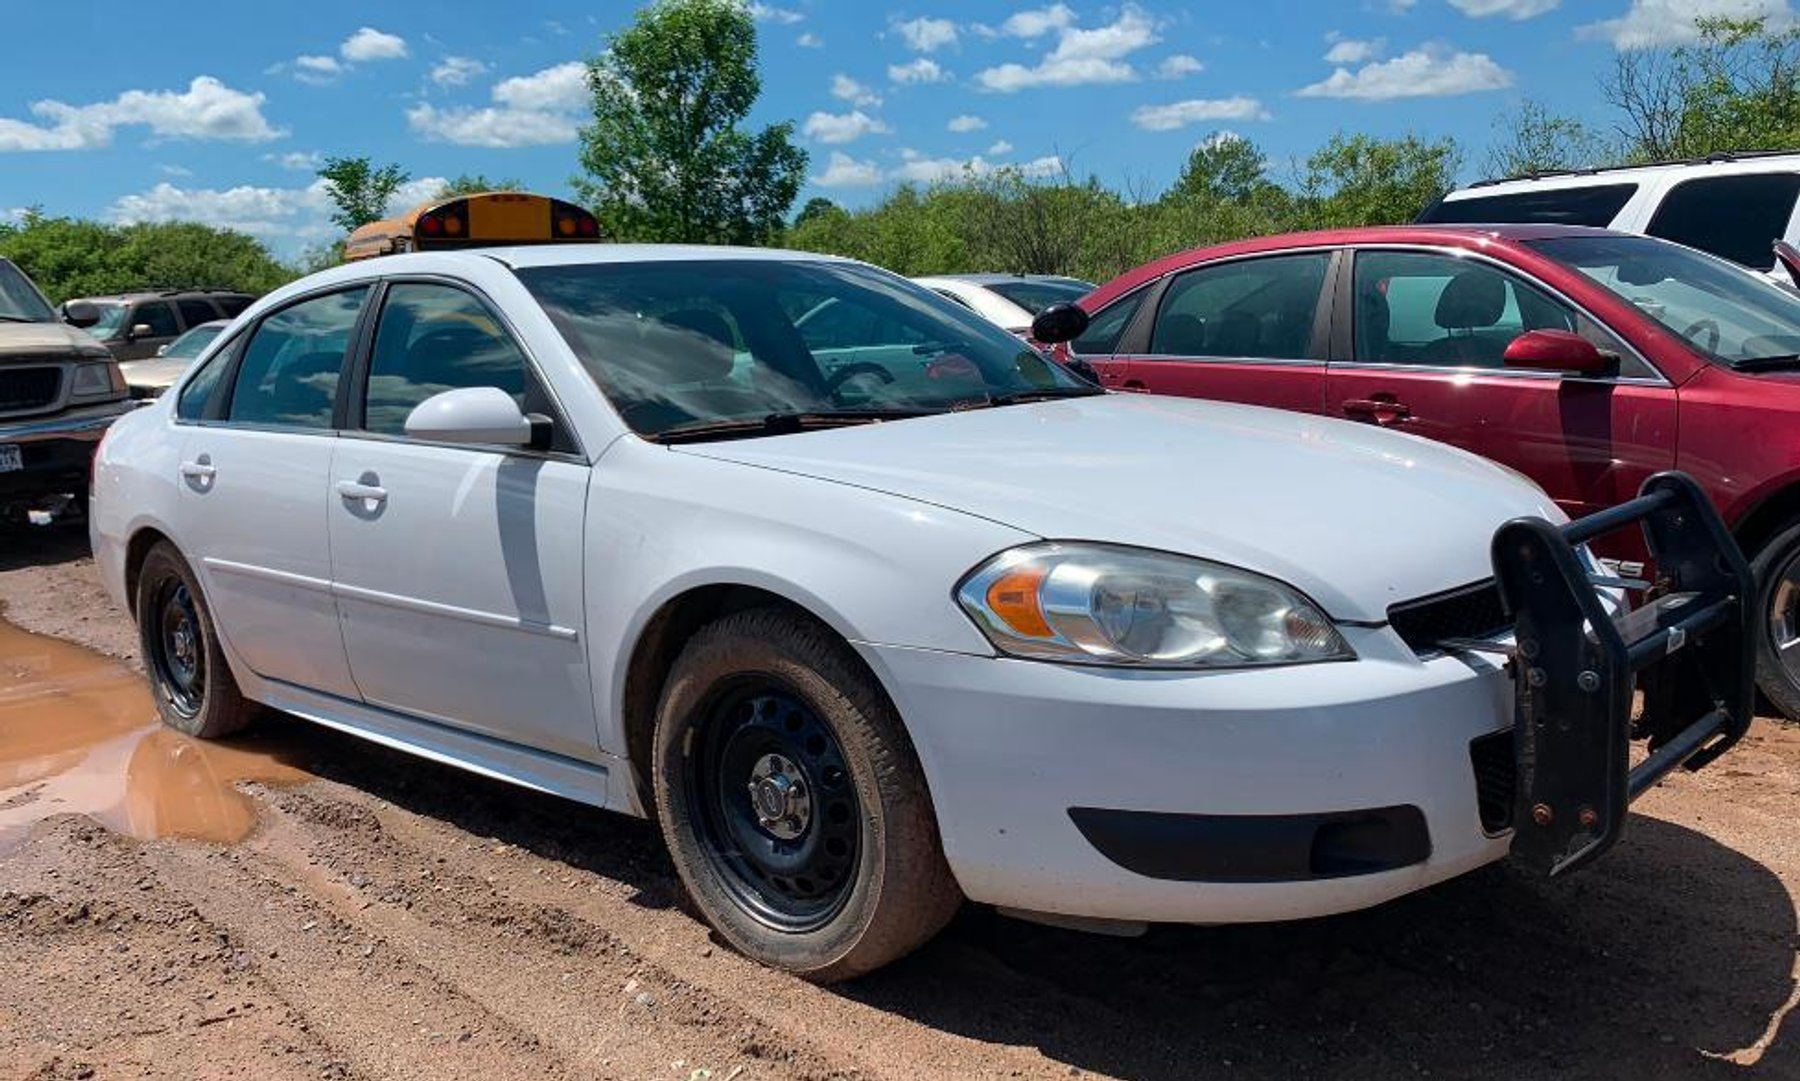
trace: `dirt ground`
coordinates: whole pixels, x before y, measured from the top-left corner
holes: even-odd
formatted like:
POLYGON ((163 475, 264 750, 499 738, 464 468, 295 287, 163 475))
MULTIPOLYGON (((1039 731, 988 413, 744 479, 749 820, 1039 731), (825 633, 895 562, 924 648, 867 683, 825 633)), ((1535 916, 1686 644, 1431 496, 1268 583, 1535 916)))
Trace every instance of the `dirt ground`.
MULTIPOLYGON (((1702 774, 1677 776, 1639 802, 1627 840, 1596 868, 1552 886, 1497 866, 1366 913, 1294 924, 1229 928, 1158 928, 1139 940, 1098 938, 1019 923, 971 906, 938 941, 908 960, 849 986, 821 990, 738 959, 681 910, 674 874, 650 826, 389 752, 301 722, 279 719, 241 749, 313 778, 295 783, 237 782, 255 826, 243 841, 139 840, 82 815, 44 813, 0 844, 0 1078, 672 1078, 677 1079, 1025 1077, 1246 1078, 1800 1078, 1796 904, 1800 881, 1800 729, 1762 721, 1737 752, 1702 774)), ((80 528, 0 534, 0 604, 11 622, 134 662, 132 626, 98 591, 80 528)), ((45 690, 26 654, 66 648, 14 634, 0 659, 0 748, 46 694, 138 694, 129 671, 85 653, 84 689, 45 690)), ((35 788, 0 801, 0 826, 32 800, 59 806, 35 788)))

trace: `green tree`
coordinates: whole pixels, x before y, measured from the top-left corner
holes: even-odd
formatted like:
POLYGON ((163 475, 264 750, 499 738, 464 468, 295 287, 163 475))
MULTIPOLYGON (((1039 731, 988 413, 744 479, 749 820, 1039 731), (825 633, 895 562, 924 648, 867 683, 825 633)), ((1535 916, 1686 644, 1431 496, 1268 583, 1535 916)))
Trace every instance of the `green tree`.
POLYGON ((1623 155, 1604 135, 1575 118, 1551 113, 1541 102, 1527 99, 1515 110, 1504 114, 1495 122, 1501 136, 1489 149, 1484 167, 1489 177, 1510 177, 1550 171, 1592 168, 1610 164, 1623 155))
POLYGON ((760 94, 756 33, 748 8, 738 0, 661 0, 639 11, 632 27, 610 38, 606 52, 588 63, 595 121, 582 129, 580 161, 585 175, 572 181, 577 192, 596 212, 609 234, 620 239, 690 242, 760 243, 779 233, 804 178, 808 155, 794 143, 792 122, 771 125, 753 133, 740 128, 760 94))
POLYGON ((1268 176, 1268 161, 1262 151, 1251 140, 1226 132, 1215 132, 1202 141, 1191 153, 1182 171, 1164 198, 1191 199, 1250 204, 1275 198, 1285 194, 1268 176))
POLYGON ((375 168, 368 157, 327 157, 316 175, 327 182, 328 193, 336 208, 330 219, 347 233, 386 216, 386 205, 398 189, 411 177, 395 163, 375 168))
POLYGON ((1406 223, 1453 187, 1461 155, 1455 140, 1448 138, 1428 141, 1412 134, 1396 139, 1338 133, 1305 160, 1301 179, 1299 221, 1309 228, 1323 228, 1406 223))
POLYGON ((1621 115, 1619 130, 1631 159, 1642 161, 1697 157, 1734 150, 1791 149, 1800 143, 1800 26, 1776 31, 1766 17, 1746 19, 1706 18, 1696 20, 1700 40, 1666 49, 1638 50, 1620 54, 1610 75, 1602 80, 1602 93, 1621 115))
POLYGON ((217 287, 261 293, 295 278, 297 272, 276 260, 260 242, 245 234, 194 223, 145 223, 121 226, 86 220, 46 216, 33 210, 16 224, 0 225, 0 254, 18 264, 51 298, 59 302, 74 297, 157 287, 217 287))
POLYGON ((817 217, 835 212, 841 212, 841 208, 831 200, 822 196, 813 198, 807 201, 795 216, 793 224, 796 228, 817 217))
POLYGON ((523 182, 513 178, 491 179, 484 174, 470 174, 464 173, 442 185, 436 197, 441 199, 487 192, 517 192, 527 190, 523 182))

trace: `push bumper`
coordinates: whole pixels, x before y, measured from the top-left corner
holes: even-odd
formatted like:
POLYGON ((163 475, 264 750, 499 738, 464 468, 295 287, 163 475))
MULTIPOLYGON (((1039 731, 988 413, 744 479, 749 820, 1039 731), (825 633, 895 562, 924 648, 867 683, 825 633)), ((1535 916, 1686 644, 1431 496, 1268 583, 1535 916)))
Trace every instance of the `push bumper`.
POLYGON ((59 413, 49 417, 10 421, 0 420, 0 445, 18 446, 23 469, 0 472, 0 501, 14 501, 56 494, 85 492, 93 451, 112 422, 135 407, 135 403, 122 401, 59 413))

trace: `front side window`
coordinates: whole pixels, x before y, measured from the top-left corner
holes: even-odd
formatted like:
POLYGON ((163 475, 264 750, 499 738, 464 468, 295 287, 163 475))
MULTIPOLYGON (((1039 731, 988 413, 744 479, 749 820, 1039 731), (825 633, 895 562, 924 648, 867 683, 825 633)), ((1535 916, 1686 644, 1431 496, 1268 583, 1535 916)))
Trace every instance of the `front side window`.
POLYGON ((55 320, 55 314, 48 303, 24 274, 11 262, 0 258, 0 321, 23 322, 48 322, 55 320))
POLYGON ((1327 252, 1250 259, 1190 270, 1177 277, 1170 286, 1157 313, 1149 353, 1162 356, 1300 359, 1308 357, 1322 288, 1331 255, 1327 252))
POLYGON ((674 430, 737 424, 749 427, 787 416, 791 425, 857 423, 1017 402, 1029 398, 1097 393, 1006 332, 917 284, 860 264, 810 259, 723 259, 528 267, 516 271, 629 426, 642 435, 671 438, 674 430))
POLYGON ((263 319, 247 343, 232 391, 228 419, 234 423, 275 425, 318 429, 331 427, 337 385, 356 324, 369 290, 366 285, 298 302, 263 319))
POLYGON ((1523 332, 1537 329, 1578 330, 1575 312, 1515 277, 1485 263, 1453 256, 1414 252, 1364 251, 1356 255, 1354 274, 1354 359, 1364 362, 1438 366, 1502 368, 1506 347, 1523 332))
POLYGON ((1669 240, 1715 254, 1754 269, 1769 270, 1774 267, 1773 242, 1783 238, 1800 192, 1800 173, 1769 173, 1701 178, 1679 183, 1665 196, 1645 231, 1651 236, 1669 240))
POLYGON ((391 286, 382 308, 369 370, 363 427, 372 432, 402 436, 408 414, 425 399, 448 390, 473 387, 496 387, 510 394, 524 412, 532 408, 527 401, 528 369, 526 357, 483 303, 467 292, 450 286, 426 283, 401 283, 391 286))
POLYGON ((1732 365, 1788 360, 1800 353, 1800 296, 1740 267, 1707 255, 1647 237, 1595 236, 1554 238, 1530 242, 1531 247, 1587 276, 1678 335, 1709 358, 1732 365))
POLYGON ((173 309, 165 302, 154 301, 137 303, 131 314, 132 328, 139 337, 172 337, 179 333, 173 309), (136 331, 140 327, 148 328, 142 331, 136 331))

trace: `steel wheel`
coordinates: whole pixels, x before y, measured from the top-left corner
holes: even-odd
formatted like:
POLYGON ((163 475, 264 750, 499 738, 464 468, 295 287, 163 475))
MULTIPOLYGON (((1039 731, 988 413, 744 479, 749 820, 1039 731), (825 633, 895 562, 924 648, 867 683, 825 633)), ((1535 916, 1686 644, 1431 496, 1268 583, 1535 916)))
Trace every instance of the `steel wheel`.
POLYGON ((174 711, 185 718, 197 715, 205 699, 206 651, 201 622, 191 593, 186 583, 172 577, 161 583, 152 602, 155 624, 148 636, 151 647, 151 662, 169 704, 174 711))

